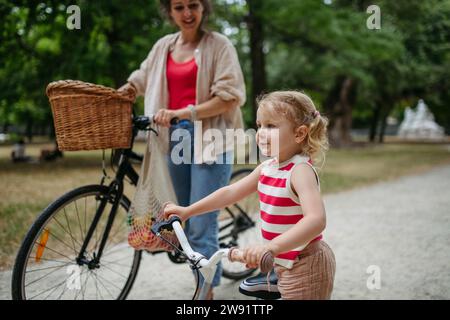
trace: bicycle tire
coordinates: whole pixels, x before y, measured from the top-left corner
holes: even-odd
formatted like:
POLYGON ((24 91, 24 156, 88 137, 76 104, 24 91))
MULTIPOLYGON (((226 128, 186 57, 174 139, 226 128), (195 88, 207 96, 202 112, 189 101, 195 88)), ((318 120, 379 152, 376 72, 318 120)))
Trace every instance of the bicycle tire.
MULTIPOLYGON (((45 230, 48 238, 48 229, 43 229, 59 212, 63 211, 67 218, 66 208, 73 202, 77 208, 77 199, 85 198, 86 203, 88 196, 96 196, 108 194, 108 187, 101 185, 88 185, 73 190, 65 194, 49 205, 40 215, 31 226, 24 239, 18 252, 12 274, 12 298, 15 300, 26 300, 27 296, 25 289, 25 278, 27 273, 26 269, 32 252, 39 235, 45 230)), ((126 280, 123 288, 119 288, 120 292, 116 299, 121 300, 126 299, 131 289, 136 278, 140 263, 142 252, 133 249, 129 246, 130 254, 130 259, 132 255, 130 271, 126 280)), ((123 194, 118 210, 123 209, 127 212, 130 206, 130 200, 123 194)), ((91 279, 99 280, 98 275, 93 275, 91 279)), ((85 227, 87 227, 87 217, 85 208, 85 227)), ((86 281, 84 285, 87 285, 89 275, 86 275, 86 281)), ((80 233, 83 234, 81 224, 80 225, 80 233)), ((108 240, 112 237, 110 232, 108 240)), ((76 254, 75 242, 74 244, 74 250, 76 254)), ((70 225, 67 219, 68 225, 70 231, 70 225)), ((58 267, 47 267, 49 269, 58 267)), ((42 246, 42 243, 36 246, 42 246)), ((100 228, 99 224, 96 228, 100 228)), ((114 220, 117 220, 117 215, 114 220)), ((47 247, 44 244, 43 248, 47 247)), ((63 291, 66 290, 63 286, 63 291)), ((111 295, 114 300, 114 295, 111 295)), ((118 264, 116 260, 113 261, 118 264)))
MULTIPOLYGON (((259 218, 259 202, 253 203, 254 205, 252 212, 248 212, 242 203, 245 201, 252 201, 251 197, 250 199, 244 199, 235 204, 224 209, 221 213, 223 222, 223 215, 228 216, 233 222, 233 229, 229 232, 236 232, 236 239, 220 242, 220 246, 227 248, 235 246, 242 247, 250 243, 254 244, 259 242, 256 236, 259 232, 258 226, 259 218), (254 224, 254 226, 248 226, 243 230, 239 230, 238 226, 243 224, 238 219, 242 220, 243 216, 238 209, 237 205, 248 215, 254 224), (244 231, 246 235, 248 239, 244 239, 244 231)), ((254 273, 256 269, 246 269, 242 264, 236 263, 231 263, 225 259, 222 262, 223 272, 222 270, 222 277, 233 280, 240 280, 249 277, 254 273)), ((239 180, 254 171, 253 169, 247 168, 243 168, 233 172, 230 180, 231 182, 239 180)), ((252 200, 256 202, 256 198, 252 200)))

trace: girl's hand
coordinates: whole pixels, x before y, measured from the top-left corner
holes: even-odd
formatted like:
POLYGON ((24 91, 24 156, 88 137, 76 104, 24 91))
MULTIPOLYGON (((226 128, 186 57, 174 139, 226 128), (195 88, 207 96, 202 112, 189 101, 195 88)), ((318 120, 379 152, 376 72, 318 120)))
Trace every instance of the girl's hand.
POLYGON ((187 207, 178 206, 172 203, 170 203, 166 205, 164 209, 164 219, 167 219, 171 217, 169 216, 175 215, 179 217, 180 217, 181 220, 184 221, 189 217, 189 213, 188 212, 187 207))
POLYGON ((250 269, 259 267, 259 264, 262 257, 265 252, 270 251, 269 247, 266 245, 255 245, 245 248, 244 247, 243 253, 245 261, 247 262, 246 267, 250 269))

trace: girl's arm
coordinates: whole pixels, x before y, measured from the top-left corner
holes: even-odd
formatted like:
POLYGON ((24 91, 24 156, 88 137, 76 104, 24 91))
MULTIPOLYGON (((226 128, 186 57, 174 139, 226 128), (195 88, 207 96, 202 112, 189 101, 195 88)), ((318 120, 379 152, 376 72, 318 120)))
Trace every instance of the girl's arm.
POLYGON ((281 253, 289 251, 309 242, 322 232, 325 228, 326 224, 326 218, 324 205, 317 184, 315 173, 307 164, 299 165, 295 167, 291 177, 291 182, 293 189, 299 196, 301 203, 304 217, 290 229, 284 233, 278 236, 265 245, 254 246, 244 249, 244 256, 248 263, 248 267, 257 267, 262 254, 268 250, 275 256, 281 253))
POLYGON ((258 167, 254 169, 252 173, 240 180, 228 186, 222 188, 214 192, 206 197, 187 207, 183 207, 172 204, 167 205, 164 210, 164 216, 167 218, 174 214, 179 216, 183 221, 190 217, 217 210, 225 207, 238 201, 256 191, 261 168, 261 164, 258 167))

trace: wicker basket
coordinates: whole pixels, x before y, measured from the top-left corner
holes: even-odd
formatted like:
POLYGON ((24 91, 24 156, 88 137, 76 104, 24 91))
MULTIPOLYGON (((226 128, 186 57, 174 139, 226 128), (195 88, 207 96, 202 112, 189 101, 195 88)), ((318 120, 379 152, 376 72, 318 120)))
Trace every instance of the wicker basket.
POLYGON ((135 97, 132 92, 119 92, 114 89, 102 86, 74 80, 64 80, 50 83, 47 87, 46 92, 51 104, 58 147, 62 151, 95 150, 113 148, 129 148, 131 143, 132 107, 135 97))

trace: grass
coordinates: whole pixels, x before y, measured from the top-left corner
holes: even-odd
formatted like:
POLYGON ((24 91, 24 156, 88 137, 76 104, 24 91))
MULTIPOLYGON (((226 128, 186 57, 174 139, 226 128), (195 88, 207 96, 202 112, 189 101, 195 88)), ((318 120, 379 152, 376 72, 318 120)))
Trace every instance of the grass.
MULTIPOLYGON (((82 185, 99 183, 102 175, 102 168, 101 163, 102 155, 100 151, 66 153, 64 158, 52 163, 34 164, 14 164, 10 162, 9 157, 11 146, 0 146, 0 269, 10 268, 12 264, 19 246, 26 232, 37 216, 48 204, 64 193, 74 188, 82 185)), ((323 193, 327 194, 359 187, 381 181, 391 180, 406 175, 420 173, 439 165, 450 163, 450 145, 428 144, 406 144, 388 143, 383 145, 371 145, 352 149, 332 150, 328 153, 324 167, 320 172, 323 193)), ((39 156, 40 148, 52 146, 40 143, 27 146, 27 154, 35 157, 39 156)), ((128 196, 132 199, 133 190, 130 186, 124 190, 128 196)), ((144 145, 139 142, 135 148, 138 152, 144 151, 144 145)), ((109 175, 113 175, 112 171, 108 170, 109 175)))

